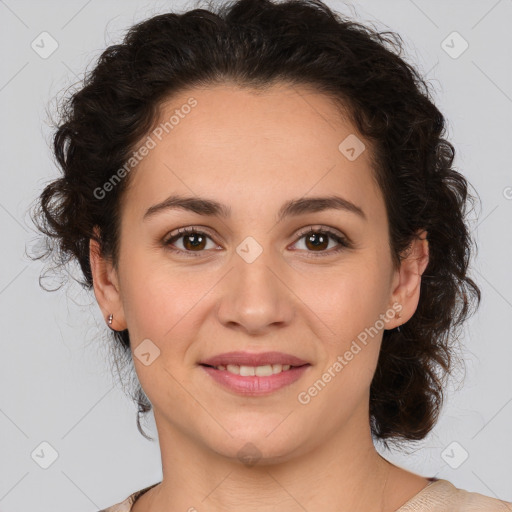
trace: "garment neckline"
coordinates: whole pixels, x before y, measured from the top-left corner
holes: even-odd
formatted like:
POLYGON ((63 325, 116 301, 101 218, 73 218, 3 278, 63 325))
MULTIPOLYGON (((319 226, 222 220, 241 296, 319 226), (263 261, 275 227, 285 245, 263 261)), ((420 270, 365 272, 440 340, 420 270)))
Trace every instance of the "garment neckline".
POLYGON ((430 491, 434 487, 438 488, 447 483, 449 484, 448 480, 438 479, 434 477, 430 477, 432 478, 428 478, 429 482, 426 486, 413 496, 409 499, 394 512, 400 512, 423 495, 425 493, 430 491))

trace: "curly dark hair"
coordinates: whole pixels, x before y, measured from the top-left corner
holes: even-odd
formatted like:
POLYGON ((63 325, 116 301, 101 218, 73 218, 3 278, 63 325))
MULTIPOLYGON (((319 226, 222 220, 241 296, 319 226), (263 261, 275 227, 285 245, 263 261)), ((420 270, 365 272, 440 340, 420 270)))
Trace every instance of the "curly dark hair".
MULTIPOLYGON (((468 181, 452 167, 455 149, 445 138, 446 120, 434 104, 428 84, 413 66, 402 59, 403 39, 392 31, 381 32, 336 13, 319 0, 239 0, 205 8, 157 15, 130 27, 121 43, 107 47, 92 71, 86 73, 81 87, 62 101, 59 123, 53 137, 53 150, 63 176, 47 184, 37 201, 32 218, 47 240, 46 251, 37 258, 50 257, 58 268, 72 260, 78 262, 83 276, 79 283, 90 290, 93 284, 89 256, 89 239, 98 240, 103 256, 117 264, 119 241, 120 201, 130 181, 128 175, 101 200, 95 193, 131 157, 134 149, 155 125, 162 102, 178 92, 195 86, 206 87, 227 83, 262 90, 275 84, 287 84, 313 88, 333 99, 371 147, 373 175, 383 194, 389 223, 389 241, 394 267, 398 268, 405 252, 422 228, 428 232, 429 262, 422 277, 419 303, 413 317, 398 330, 386 330, 370 392, 371 431, 373 438, 385 444, 421 440, 429 433, 437 421, 443 401, 443 387, 453 368, 455 341, 475 299, 479 306, 481 291, 467 273, 473 243, 466 219, 468 202, 475 199, 468 192, 468 181)), ((116 356, 134 371, 128 330, 110 333, 116 356)), ((135 378, 131 396, 138 403, 137 426, 143 436, 139 419, 153 407, 135 378)))

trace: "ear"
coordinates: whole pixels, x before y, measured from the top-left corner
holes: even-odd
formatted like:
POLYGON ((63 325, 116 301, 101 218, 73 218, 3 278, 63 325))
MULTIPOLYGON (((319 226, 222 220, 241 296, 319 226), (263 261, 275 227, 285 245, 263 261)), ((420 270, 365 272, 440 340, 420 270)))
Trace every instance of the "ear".
POLYGON ((392 318, 388 324, 387 329, 392 329, 405 323, 412 317, 416 310, 419 300, 420 295, 421 277, 429 261, 429 250, 427 237, 427 233, 424 229, 417 232, 419 239, 414 239, 410 246, 406 250, 399 269, 395 273, 392 286, 392 299, 393 309, 397 310, 396 318, 392 318))
MULTIPOLYGON (((90 238, 89 245, 89 257, 93 281, 94 292, 99 306, 107 323, 110 314, 114 314, 111 328, 120 331, 126 329, 126 323, 119 288, 118 275, 111 261, 102 256, 99 244, 95 239, 90 238)), ((94 231, 95 235, 99 238, 99 230, 95 226, 94 231)))

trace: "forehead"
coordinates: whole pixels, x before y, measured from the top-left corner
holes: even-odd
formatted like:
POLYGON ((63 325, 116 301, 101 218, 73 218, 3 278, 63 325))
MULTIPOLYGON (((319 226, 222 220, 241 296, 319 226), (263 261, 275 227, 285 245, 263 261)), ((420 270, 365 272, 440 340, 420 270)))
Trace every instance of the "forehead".
POLYGON ((370 148, 330 98, 311 89, 285 85, 276 85, 262 91, 230 85, 221 85, 213 87, 189 89, 173 96, 160 105, 160 114, 149 136, 153 147, 137 166, 131 177, 130 186, 124 201, 131 204, 130 211, 135 214, 134 206, 140 217, 149 206, 175 193, 214 198, 220 202, 231 205, 234 212, 245 210, 252 204, 259 206, 257 214, 261 214, 263 197, 266 209, 277 210, 285 200, 310 195, 324 195, 336 193, 361 206, 370 215, 382 216, 384 204, 373 176, 370 148))

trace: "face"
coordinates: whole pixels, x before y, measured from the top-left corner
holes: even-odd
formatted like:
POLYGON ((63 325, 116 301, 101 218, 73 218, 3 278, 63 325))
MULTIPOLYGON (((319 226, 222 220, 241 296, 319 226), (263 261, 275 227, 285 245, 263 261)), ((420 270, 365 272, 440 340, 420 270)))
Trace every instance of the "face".
POLYGON ((261 93, 226 85, 186 91, 162 105, 162 123, 179 110, 182 114, 172 130, 150 133, 155 144, 135 169, 122 203, 120 254, 117 270, 110 268, 113 286, 107 294, 95 283, 96 294, 106 314, 114 312, 114 329, 129 329, 137 376, 153 407, 160 438, 178 434, 209 450, 233 458, 251 442, 267 460, 284 460, 312 449, 346 429, 368 428, 367 410, 370 384, 376 367, 383 330, 403 323, 416 307, 414 294, 399 296, 405 282, 411 291, 416 284, 392 269, 385 202, 372 176, 369 145, 354 159, 338 146, 357 131, 337 114, 331 100, 315 92, 280 85, 261 93), (272 377, 218 376, 228 370, 207 369, 200 362, 234 350, 256 354, 274 351, 297 357, 308 365, 272 377), (195 212, 185 207, 162 207, 170 196, 204 199, 223 205, 219 210, 196 203, 195 212), (336 196, 354 205, 348 208, 310 200, 336 196), (392 322, 397 297, 403 312, 401 320, 392 322), (250 382, 243 389, 231 387, 221 382, 250 382), (260 392, 248 390, 259 378, 260 392), (183 108, 191 97, 195 100, 193 108, 183 108), (196 233, 180 233, 185 227, 196 233))

